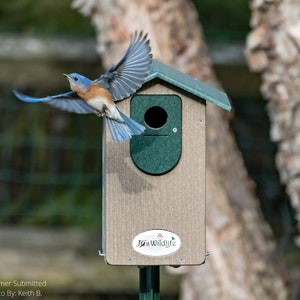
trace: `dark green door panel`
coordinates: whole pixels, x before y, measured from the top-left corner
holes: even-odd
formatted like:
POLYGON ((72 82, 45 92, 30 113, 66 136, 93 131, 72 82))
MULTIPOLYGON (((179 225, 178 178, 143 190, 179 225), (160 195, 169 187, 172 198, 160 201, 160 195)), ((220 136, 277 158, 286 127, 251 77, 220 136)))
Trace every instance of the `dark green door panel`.
POLYGON ((130 142, 130 155, 135 165, 141 170, 146 173, 154 175, 160 175, 170 171, 176 166, 180 159, 182 148, 182 99, 177 95, 168 94, 164 95, 149 95, 139 94, 132 97, 130 107, 130 114, 133 119, 140 123, 145 125, 146 129, 144 133, 133 137, 130 142))

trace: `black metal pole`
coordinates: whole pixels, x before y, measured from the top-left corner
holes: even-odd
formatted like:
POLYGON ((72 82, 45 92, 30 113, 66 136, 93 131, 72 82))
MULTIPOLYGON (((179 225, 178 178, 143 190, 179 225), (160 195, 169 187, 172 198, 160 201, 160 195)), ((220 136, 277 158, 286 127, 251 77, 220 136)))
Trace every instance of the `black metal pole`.
POLYGON ((140 288, 139 299, 140 300, 159 300, 160 298, 160 271, 159 266, 148 266, 144 267, 141 267, 139 271, 140 288))

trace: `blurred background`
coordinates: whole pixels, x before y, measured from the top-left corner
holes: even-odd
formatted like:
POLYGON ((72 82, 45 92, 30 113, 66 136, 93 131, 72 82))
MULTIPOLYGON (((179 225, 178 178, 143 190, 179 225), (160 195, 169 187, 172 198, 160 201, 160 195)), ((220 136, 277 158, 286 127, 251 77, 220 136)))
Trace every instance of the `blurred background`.
MULTIPOLYGON (((100 59, 96 52, 95 32, 90 20, 71 8, 71 0, 59 1, 14 0, 0 2, 0 220, 0 283, 12 280, 47 280, 47 287, 43 289, 44 296, 54 299, 97 298, 100 294, 102 299, 130 299, 138 290, 138 270, 133 268, 112 268, 105 266, 101 257, 96 257, 101 247, 101 120, 94 116, 69 114, 42 104, 31 105, 18 101, 11 92, 16 87, 33 96, 44 96, 64 92, 69 89, 68 83, 61 73, 79 72, 92 79, 97 77, 103 71, 100 59), (34 255, 31 247, 35 247, 34 255), (84 256, 84 262, 79 259, 84 256)), ((294 215, 277 173, 274 162, 276 146, 269 141, 269 123, 265 108, 265 103, 259 92, 260 76, 249 72, 242 52, 248 31, 250 13, 247 0, 194 0, 204 32, 216 73, 224 88, 231 98, 235 113, 231 124, 251 178, 255 181, 264 217, 271 226, 276 239, 278 253, 289 266, 299 263, 298 253, 292 241, 295 228, 294 215)), ((179 277, 162 272, 162 292, 165 299, 177 299, 179 288, 179 277)))

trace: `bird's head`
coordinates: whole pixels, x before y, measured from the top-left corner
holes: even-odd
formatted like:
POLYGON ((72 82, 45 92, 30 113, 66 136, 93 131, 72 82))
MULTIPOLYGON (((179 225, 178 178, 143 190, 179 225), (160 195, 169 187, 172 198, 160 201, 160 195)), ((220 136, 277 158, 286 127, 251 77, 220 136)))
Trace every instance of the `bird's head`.
POLYGON ((76 73, 73 73, 69 74, 62 74, 67 77, 68 81, 69 81, 71 90, 78 93, 83 92, 85 92, 90 86, 92 81, 82 75, 76 73))

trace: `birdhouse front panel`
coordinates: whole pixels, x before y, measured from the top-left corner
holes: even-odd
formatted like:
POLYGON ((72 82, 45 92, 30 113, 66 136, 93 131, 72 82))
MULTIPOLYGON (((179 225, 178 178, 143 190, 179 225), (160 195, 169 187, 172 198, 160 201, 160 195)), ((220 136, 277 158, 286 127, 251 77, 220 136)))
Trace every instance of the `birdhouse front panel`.
POLYGON ((156 79, 147 83, 130 99, 123 101, 118 104, 121 110, 146 127, 145 131, 142 135, 134 136, 130 142, 114 143, 108 134, 104 139, 103 156, 103 210, 104 214, 103 225, 103 249, 107 263, 113 265, 196 265, 204 263, 205 257, 205 109, 205 101, 162 80, 156 79))

